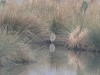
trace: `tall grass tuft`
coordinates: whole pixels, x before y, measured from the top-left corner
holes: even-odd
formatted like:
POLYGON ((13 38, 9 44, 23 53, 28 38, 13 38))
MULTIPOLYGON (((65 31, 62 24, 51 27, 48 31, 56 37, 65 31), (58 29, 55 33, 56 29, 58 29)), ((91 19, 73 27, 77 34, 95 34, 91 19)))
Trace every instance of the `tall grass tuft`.
POLYGON ((53 33, 58 34, 62 34, 65 28, 64 27, 63 23, 62 23, 60 18, 58 19, 59 18, 54 18, 50 27, 50 29, 53 33))
POLYGON ((29 63, 33 61, 34 61, 35 56, 33 52, 32 54, 32 52, 29 45, 21 42, 17 40, 18 38, 18 36, 16 36, 8 35, 6 32, 6 30, 2 30, 4 31, 0 30, 0 65, 3 66, 7 65, 11 65, 15 63, 17 64, 20 63, 29 63))
POLYGON ((8 34, 10 33, 12 35, 16 34, 20 36, 18 37, 22 38, 20 39, 23 40, 25 39, 26 41, 30 39, 31 40, 35 40, 33 41, 37 40, 41 40, 41 36, 42 38, 45 34, 45 33, 49 32, 48 25, 46 22, 43 21, 41 17, 38 17, 38 14, 34 14, 34 13, 33 11, 29 11, 32 9, 28 6, 27 8, 24 4, 18 6, 16 3, 15 5, 11 4, 10 5, 8 4, 2 9, 4 10, 0 12, 0 27, 6 29, 8 34))
POLYGON ((69 47, 73 48, 77 47, 78 48, 84 48, 87 43, 86 41, 89 40, 87 38, 88 34, 88 30, 87 29, 83 29, 79 26, 74 29, 76 30, 74 30, 70 33, 69 34, 67 41, 68 40, 69 47))

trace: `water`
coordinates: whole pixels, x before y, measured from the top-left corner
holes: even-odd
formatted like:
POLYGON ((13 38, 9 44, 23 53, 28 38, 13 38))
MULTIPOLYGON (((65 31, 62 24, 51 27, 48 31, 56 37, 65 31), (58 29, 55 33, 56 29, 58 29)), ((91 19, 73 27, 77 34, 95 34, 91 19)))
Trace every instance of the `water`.
POLYGON ((55 46, 52 42, 50 45, 50 52, 54 52, 55 50, 55 46))
POLYGON ((36 56, 37 62, 36 62, 32 64, 21 65, 17 65, 12 67, 4 67, 0 68, 0 75, 100 75, 100 57, 99 53, 97 54, 98 53, 83 52, 79 53, 81 52, 77 53, 72 51, 68 51, 67 49, 63 47, 64 48, 60 47, 56 47, 56 50, 54 52, 50 52, 50 51, 49 47, 45 46, 46 47, 41 47, 41 49, 37 50, 37 54, 36 56))

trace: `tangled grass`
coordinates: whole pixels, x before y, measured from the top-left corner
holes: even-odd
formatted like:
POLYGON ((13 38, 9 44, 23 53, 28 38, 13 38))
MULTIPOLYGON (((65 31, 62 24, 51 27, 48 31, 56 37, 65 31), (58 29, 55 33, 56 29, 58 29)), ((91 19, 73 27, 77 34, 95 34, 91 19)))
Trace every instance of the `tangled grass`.
POLYGON ((18 36, 16 36, 8 35, 6 32, 6 30, 0 30, 0 65, 3 66, 10 64, 11 66, 11 63, 17 63, 15 64, 22 63, 29 63, 33 61, 34 61, 35 57, 34 53, 32 53, 32 52, 29 45, 21 42, 19 41, 18 40, 18 36))
POLYGON ((80 48, 78 47, 84 48, 87 43, 87 38, 88 40, 87 36, 88 38, 88 33, 87 29, 82 29, 79 25, 77 28, 70 33, 69 34, 67 41, 68 40, 69 47, 73 47, 72 48, 77 47, 80 48))

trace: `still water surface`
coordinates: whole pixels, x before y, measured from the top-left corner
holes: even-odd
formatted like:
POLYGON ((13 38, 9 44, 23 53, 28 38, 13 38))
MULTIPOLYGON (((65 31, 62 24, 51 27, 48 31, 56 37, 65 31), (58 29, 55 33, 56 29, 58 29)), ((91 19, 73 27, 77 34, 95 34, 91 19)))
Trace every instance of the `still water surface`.
POLYGON ((99 53, 82 52, 76 53, 75 52, 66 50, 66 48, 62 48, 58 47, 58 49, 56 46, 56 50, 54 52, 50 52, 49 47, 42 47, 41 49, 37 50, 36 60, 38 61, 32 64, 20 65, 19 65, 11 67, 6 67, 0 68, 0 75, 100 75, 100 58, 99 53))

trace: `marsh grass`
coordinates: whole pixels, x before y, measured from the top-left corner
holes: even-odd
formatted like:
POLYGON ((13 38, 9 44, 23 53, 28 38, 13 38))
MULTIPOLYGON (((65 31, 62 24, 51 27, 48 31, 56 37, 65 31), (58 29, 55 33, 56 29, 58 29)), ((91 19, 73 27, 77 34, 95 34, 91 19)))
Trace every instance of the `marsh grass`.
POLYGON ((8 35, 6 32, 6 30, 2 30, 4 31, 0 30, 0 65, 5 66, 6 65, 10 65, 8 64, 13 65, 10 63, 17 63, 15 64, 22 63, 29 63, 33 61, 34 61, 35 57, 34 52, 32 54, 32 52, 29 45, 22 42, 18 41, 18 36, 14 35, 16 36, 8 35))
POLYGON ((56 34, 61 34, 65 31, 63 30, 67 30, 65 29, 63 24, 59 18, 54 18, 50 27, 51 31, 52 32, 56 34))
MULTIPOLYGON (((98 7, 100 6, 96 4, 90 4, 84 14, 80 12, 80 6, 81 8, 82 1, 65 1, 59 2, 51 0, 34 0, 34 2, 30 4, 28 3, 18 5, 13 3, 7 4, 5 5, 3 10, 1 11, 0 12, 0 27, 3 28, 7 30, 7 34, 11 34, 12 35, 16 34, 20 37, 20 41, 24 40, 25 41, 31 40, 33 41, 40 40, 38 41, 46 40, 47 37, 49 40, 49 36, 48 38, 50 32, 54 32, 57 36, 60 36, 60 34, 66 36, 67 40, 67 42, 72 48, 76 46, 81 47, 83 46, 84 47, 82 44, 89 44, 92 46, 99 47, 100 40, 99 33, 100 14, 99 13, 100 11, 98 7), (78 35, 76 36, 75 36, 78 29, 77 27, 80 25, 82 25, 82 29, 78 35), (89 37, 89 39, 85 38, 88 37, 89 37), (81 46, 80 45, 81 43, 81 46)), ((60 41, 59 40, 55 40, 58 41, 60 41)), ((59 39, 61 40, 63 39, 59 39)))
POLYGON ((74 30, 70 33, 69 34, 67 41, 68 40, 69 47, 76 48, 74 47, 80 48, 84 48, 87 43, 86 39, 87 40, 88 40, 87 36, 88 38, 88 33, 87 29, 82 29, 79 25, 76 29, 75 27, 75 30, 74 30))
POLYGON ((34 12, 29 10, 32 9, 28 6, 29 7, 25 8, 26 6, 26 4, 20 5, 19 6, 15 4, 16 5, 10 4, 11 5, 7 4, 4 8, 3 11, 0 12, 1 13, 0 16, 1 17, 0 20, 0 27, 6 29, 8 34, 15 35, 13 34, 17 34, 21 39, 22 40, 26 41, 30 39, 35 41, 36 40, 41 40, 41 36, 42 38, 44 34, 45 36, 45 33, 48 33, 49 29, 48 30, 48 25, 47 23, 43 21, 41 17, 38 17, 38 14, 34 14, 34 12))
POLYGON ((98 48, 100 48, 100 40, 99 42, 100 38, 100 35, 99 37, 100 33, 100 27, 96 26, 96 27, 91 28, 91 31, 89 37, 91 38, 89 38, 93 46, 94 44, 96 50, 97 47, 98 48))

